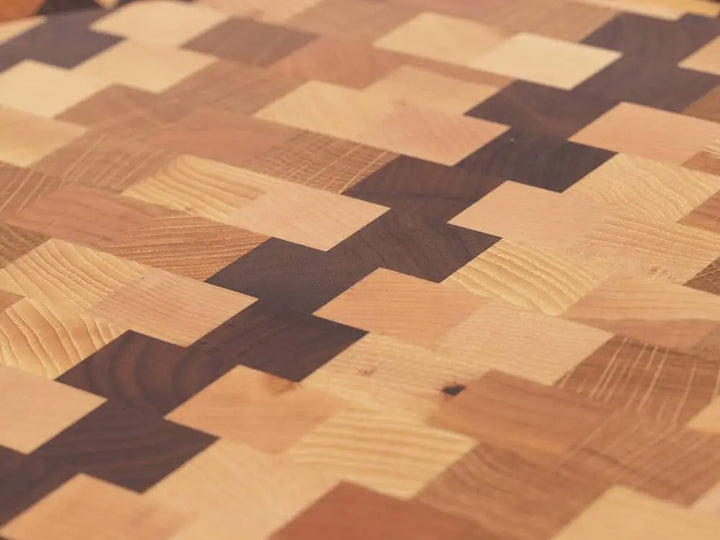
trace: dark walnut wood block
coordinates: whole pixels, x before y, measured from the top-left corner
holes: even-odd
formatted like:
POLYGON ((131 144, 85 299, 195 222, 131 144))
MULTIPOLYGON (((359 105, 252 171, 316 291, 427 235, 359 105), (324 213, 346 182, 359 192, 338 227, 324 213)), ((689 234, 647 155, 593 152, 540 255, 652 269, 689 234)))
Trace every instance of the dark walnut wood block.
POLYGON ((377 540, 717 540, 720 534, 720 55, 720 4, 702 0, 233 0, 100 2, 102 9, 88 2, 13 2, 0 17, 41 14, 0 24, 0 537, 16 540, 180 539, 377 540))

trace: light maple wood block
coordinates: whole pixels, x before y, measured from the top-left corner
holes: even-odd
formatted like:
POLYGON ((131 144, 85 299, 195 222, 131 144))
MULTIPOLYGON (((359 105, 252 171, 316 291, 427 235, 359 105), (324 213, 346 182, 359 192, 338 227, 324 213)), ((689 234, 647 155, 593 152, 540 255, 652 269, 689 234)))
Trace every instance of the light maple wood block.
POLYGON ((345 402, 337 397, 258 371, 239 365, 166 416, 171 420, 210 433, 229 441, 248 445, 266 452, 279 453, 287 449, 302 436, 331 417, 343 408, 345 402), (228 403, 234 403, 231 408, 226 407, 228 403))
POLYGON ((201 0, 198 3, 235 16, 250 16, 258 20, 273 23, 282 23, 305 10, 317 4, 321 0, 273 0, 273 2, 267 2, 267 0, 201 0))
POLYGON ((187 518, 181 514, 129 490, 83 474, 79 474, 33 505, 32 509, 21 514, 0 529, 1 533, 20 540, 35 538, 45 538, 49 540, 72 538, 79 540, 96 540, 100 538, 122 538, 131 537, 143 540, 171 537, 185 522, 187 518))
POLYGON ((331 419, 303 438, 284 454, 291 460, 301 464, 313 465, 328 473, 344 480, 350 481, 389 495, 404 498, 412 497, 429 481, 471 449, 475 443, 473 439, 451 432, 429 427, 418 420, 389 412, 357 407, 345 410, 331 419))
POLYGON ((228 18, 227 14, 202 6, 195 6, 177 2, 155 1, 127 5, 103 17, 91 25, 91 29, 97 32, 120 36, 137 41, 172 46, 184 43, 208 30, 228 18))
POLYGON ((656 279, 641 278, 608 279, 564 312, 563 317, 611 331, 628 335, 642 341, 656 344, 665 347, 687 350, 696 345, 713 330, 718 327, 720 320, 720 298, 713 294, 656 279))
POLYGON ((642 539, 665 540, 675 540, 682 538, 697 540, 711 540, 717 538, 717 533, 720 528, 720 517, 709 516, 680 507, 622 487, 613 487, 606 492, 586 510, 555 536, 552 540, 603 540, 610 538, 617 540, 638 540, 642 539))
POLYGON ((215 57, 191 51, 125 40, 80 64, 75 70, 104 80, 155 93, 162 92, 215 61, 215 57))
POLYGON ((80 418, 104 402, 102 397, 33 375, 19 369, 0 366, 0 424, 3 428, 0 432, 0 444, 27 454, 34 450, 80 418))
POLYGON ((110 294, 93 306, 92 313, 113 323, 159 339, 183 346, 188 346, 254 302, 255 298, 233 291, 169 273, 161 270, 151 269, 145 275, 110 294))
POLYGON ((378 269, 315 312, 317 316, 412 343, 423 345, 430 345, 468 317, 483 304, 483 299, 465 294, 463 290, 444 286, 385 269, 378 269))
POLYGON ((461 114, 496 93, 499 89, 493 85, 470 82, 444 75, 436 72, 407 65, 396 69, 386 76, 366 88, 365 93, 376 94, 384 97, 435 109, 452 114, 461 114))
POLYGON ((60 306, 66 306, 77 309, 87 309, 114 291, 144 275, 146 268, 139 264, 98 251, 55 239, 51 239, 6 266, 0 270, 0 288, 27 297, 60 306))
POLYGON ((711 141, 720 138, 720 124, 710 121, 687 116, 680 114, 624 102, 617 105, 574 135, 569 139, 575 142, 631 154, 646 158, 680 164, 689 159, 699 152, 711 141))
POLYGON ((45 20, 45 16, 34 16, 32 17, 19 18, 16 20, 7 21, 0 23, 0 44, 4 43, 22 34, 43 23, 45 20))
POLYGON ((421 13, 377 40, 373 43, 377 47, 440 61, 469 66, 479 55, 501 43, 508 36, 505 32, 468 20, 432 13, 421 13))
POLYGON ((314 388, 348 399, 354 403, 375 407, 387 408, 415 418, 425 418, 449 397, 444 391, 455 389, 483 375, 487 369, 468 358, 442 355, 429 349, 405 343, 390 337, 370 333, 343 351, 303 380, 303 386, 314 388))
POLYGON ((109 82, 89 76, 31 60, 25 60, 0 74, 0 105, 6 106, 41 116, 52 117, 66 110, 108 86, 109 82), (48 92, 48 88, 52 88, 52 92, 48 92))
POLYGON ((268 455, 244 445, 237 445, 222 439, 197 455, 146 492, 147 499, 164 503, 171 502, 173 506, 187 515, 196 516, 173 538, 183 540, 205 538, 261 540, 331 489, 338 481, 313 467, 299 466, 282 457, 268 455))
POLYGON ((84 311, 56 305, 50 305, 28 299, 22 299, 0 313, 0 365, 16 367, 33 374, 51 379, 61 374, 120 335, 126 328, 121 325, 117 325, 84 311))
POLYGON ((682 61, 679 65, 685 68, 712 73, 720 76, 720 36, 709 43, 696 51, 682 61))
POLYGON ((223 221, 243 206, 256 199, 279 182, 275 179, 252 171, 231 166, 220 162, 187 155, 179 157, 147 178, 136 183, 125 190, 123 195, 217 221, 223 221))
POLYGON ((559 315, 610 275, 611 269, 587 265, 584 258, 576 256, 569 250, 565 252, 534 248, 527 245, 521 245, 509 240, 502 239, 451 275, 444 281, 462 287, 478 296, 497 299, 523 309, 535 310, 550 315, 559 315))
POLYGON ((487 302, 480 310, 448 332, 437 344, 436 350, 447 356, 473 361, 480 367, 499 371, 543 384, 551 384, 592 353, 612 337, 611 333, 596 328, 530 311, 521 310, 495 302, 487 302))
POLYGON ((564 89, 571 89, 619 58, 622 53, 592 46, 524 33, 520 33, 510 38, 486 53, 476 57, 471 63, 475 68, 537 83, 564 89))
POLYGON ((511 181, 507 181, 450 220, 451 224, 487 233, 505 238, 519 244, 537 248, 562 249, 572 245, 591 231, 606 217, 607 209, 601 205, 574 197, 511 181))
POLYGON ((471 153, 492 140, 507 130, 507 126, 486 120, 446 113, 428 108, 424 109, 409 106, 388 115, 376 125, 359 135, 356 140, 362 143, 395 152, 447 165, 454 165, 471 153))
POLYGON ((223 221, 228 224, 266 235, 275 237, 317 249, 328 250, 386 212, 386 207, 372 203, 285 181, 278 181, 278 183, 261 196, 226 217, 223 221))
POLYGON ((318 81, 309 81, 256 113, 257 117, 299 128, 345 139, 354 140, 364 132, 380 123, 386 116, 402 107, 401 103, 376 95, 367 94, 361 91, 318 81))
POLYGON ((2 107, 0 111, 0 160, 4 162, 22 167, 30 165, 81 136, 87 130, 83 127, 30 114, 7 107, 2 107))
POLYGON ((571 186, 564 192, 581 198, 590 200, 632 214, 641 214, 657 220, 677 221, 720 190, 720 177, 686 168, 675 164, 620 153, 612 158, 571 186))

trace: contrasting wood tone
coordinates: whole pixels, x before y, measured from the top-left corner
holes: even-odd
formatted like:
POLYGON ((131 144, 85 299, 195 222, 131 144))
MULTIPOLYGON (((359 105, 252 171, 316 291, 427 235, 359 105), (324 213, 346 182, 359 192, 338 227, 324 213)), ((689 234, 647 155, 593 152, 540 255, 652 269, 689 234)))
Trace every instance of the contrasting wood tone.
POLYGON ((0 7, 0 31, 0 537, 16 540, 130 538, 166 539, 541 540, 710 540, 720 532, 720 4, 704 0, 45 0, 5 0, 0 7))

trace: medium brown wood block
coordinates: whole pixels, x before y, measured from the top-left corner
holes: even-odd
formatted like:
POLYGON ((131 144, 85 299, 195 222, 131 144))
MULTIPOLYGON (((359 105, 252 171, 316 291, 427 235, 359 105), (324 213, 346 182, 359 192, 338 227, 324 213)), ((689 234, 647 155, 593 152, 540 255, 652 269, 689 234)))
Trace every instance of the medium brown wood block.
POLYGON ((21 296, 5 291, 0 290, 0 312, 4 311, 7 308, 11 306, 22 298, 21 296))
POLYGON ((609 490, 556 536, 556 540, 598 540, 610 537, 620 540, 633 540, 641 538, 653 538, 659 540, 672 540, 682 537, 704 540, 710 540, 716 537, 720 521, 717 517, 702 514, 644 495, 623 487, 614 487, 609 490))
POLYGON ((469 384, 459 395, 443 404, 430 419, 432 425, 459 432, 478 439, 494 442, 503 446, 523 448, 559 456, 576 444, 581 442, 608 416, 610 409, 600 404, 573 394, 495 371, 491 371, 476 381, 469 384))
POLYGON ((720 84, 692 103, 682 111, 685 114, 716 122, 720 122, 720 107, 717 106, 720 102, 720 84))
POLYGON ((421 421, 409 418, 405 415, 384 411, 356 407, 339 413, 305 436, 285 453, 288 458, 297 463, 309 466, 316 466, 340 479, 353 482, 388 495, 403 498, 412 497, 428 482, 471 449, 476 444, 474 440, 456 433, 427 426, 421 421))
POLYGON ((121 10, 110 13, 92 24, 90 28, 97 32, 115 35, 143 42, 172 46, 177 46, 203 33, 228 18, 226 14, 209 8, 168 1, 156 1, 154 2, 142 2, 130 5, 121 10))
POLYGON ((282 178, 301 184, 335 193, 341 193, 350 188, 397 157, 396 153, 316 133, 305 132, 273 148, 257 159, 244 165, 249 169, 276 178, 282 178))
POLYGON ((54 378, 63 373, 89 355, 101 348, 123 332, 125 328, 93 315, 85 310, 72 309, 67 306, 47 304, 25 298, 17 302, 0 313, 0 365, 19 368, 25 371, 41 377, 54 378))
POLYGON ((496 370, 543 384, 551 384, 606 342, 613 335, 600 329, 530 311, 517 309, 502 303, 487 300, 477 312, 447 332, 437 345, 436 350, 442 354, 473 363, 479 368, 496 370))
POLYGON ((100 190, 96 188, 68 184, 40 198, 7 221, 10 224, 68 241, 96 248, 101 248, 130 233, 152 219, 168 212, 165 208, 100 190))
POLYGON ((230 539, 239 537, 250 540, 265 539, 282 524, 289 521, 336 485, 337 481, 314 469, 293 464, 283 457, 268 455, 243 445, 237 445, 221 440, 200 453, 147 491, 147 498, 163 504, 172 498, 174 506, 194 518, 182 528, 177 537, 185 540, 202 538, 210 535, 214 538, 230 539))
POLYGON ((0 160, 10 164, 22 167, 28 166, 82 135, 86 131, 83 127, 22 112, 7 107, 0 108, 0 160))
POLYGON ((58 189, 64 182, 61 178, 37 172, 27 168, 0 163, 0 216, 3 220, 12 217, 44 196, 58 189))
POLYGON ((557 384, 560 388, 612 406, 648 416, 672 425, 682 425, 710 404, 717 393, 716 383, 720 370, 720 363, 709 357, 683 354, 678 351, 624 337, 617 336, 613 338, 570 371, 557 384))
POLYGON ((294 444, 303 436, 330 418, 344 407, 342 399, 242 366, 238 366, 166 416, 171 420, 216 435, 234 443, 245 444, 269 453, 281 453, 294 444), (230 402, 235 403, 231 410, 225 405, 230 402), (294 414, 288 415, 290 409, 294 414))
POLYGON ((463 19, 432 13, 421 13, 373 42, 376 47, 445 62, 467 66, 471 66, 474 60, 484 52, 489 50, 501 43, 507 36, 506 32, 463 19))
POLYGON ((303 540, 317 538, 323 535, 336 535, 351 540, 362 540, 368 538, 387 538, 417 540, 440 538, 449 539, 461 539, 463 533, 471 528, 470 522, 459 517, 455 517, 415 501, 410 502, 400 501, 348 483, 341 483, 290 523, 271 536, 272 540, 303 540))
POLYGON ((163 91, 215 61, 213 57, 184 49, 178 49, 133 41, 121 41, 121 42, 80 64, 75 71, 96 77, 113 83, 122 84, 130 87, 157 93, 163 91))
POLYGON ((572 141, 657 160, 678 163, 684 162, 703 149, 706 144, 720 137, 720 125, 706 120, 691 118, 678 114, 629 103, 621 103, 571 137, 572 141))
POLYGON ((194 279, 205 280, 240 257, 246 254, 269 237, 242 229, 221 224, 199 217, 176 213, 167 215, 154 218, 104 246, 104 250, 117 256, 194 279))
POLYGON ((93 306, 92 313, 123 327, 182 346, 188 346, 254 302, 255 298, 159 270, 152 269, 138 279, 129 283, 110 294, 93 306))
POLYGON ((374 82, 401 65, 402 58, 389 52, 376 49, 368 44, 333 37, 320 37, 273 64, 271 69, 307 80, 319 80, 347 87, 362 88, 374 82), (353 63, 348 63, 347 58, 353 58, 353 63))
POLYGON ((3 428, 0 438, 0 444, 24 453, 29 453, 46 442, 68 426, 101 404, 105 399, 83 391, 75 389, 28 373, 13 367, 0 366, 0 415, 3 428))
POLYGON ((80 474, 76 476, 36 504, 31 511, 23 514, 3 527, 2 532, 18 539, 42 536, 51 540, 60 540, 69 536, 82 540, 89 540, 101 537, 121 537, 129 535, 139 539, 148 540, 156 538, 166 538, 179 530, 187 518, 173 509, 170 505, 161 505, 150 501, 138 494, 104 481, 80 474))
POLYGON ((314 313, 318 316, 412 343, 430 345, 477 310, 483 303, 483 299, 464 294, 462 290, 435 284, 413 277, 383 269, 378 269, 314 313))
POLYGON ((16 228, 5 224, 0 224, 0 269, 43 243, 47 238, 39 234, 23 229, 16 228))

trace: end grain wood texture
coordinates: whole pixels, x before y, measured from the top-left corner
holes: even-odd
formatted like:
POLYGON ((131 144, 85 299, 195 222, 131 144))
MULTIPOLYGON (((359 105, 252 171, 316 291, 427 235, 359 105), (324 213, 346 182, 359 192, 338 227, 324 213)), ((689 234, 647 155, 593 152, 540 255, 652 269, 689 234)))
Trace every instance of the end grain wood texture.
POLYGON ((0 41, 0 537, 16 540, 115 539, 581 540, 714 540, 720 532, 720 14, 719 3, 702 0, 45 0, 5 0, 1 12, 0 41))

